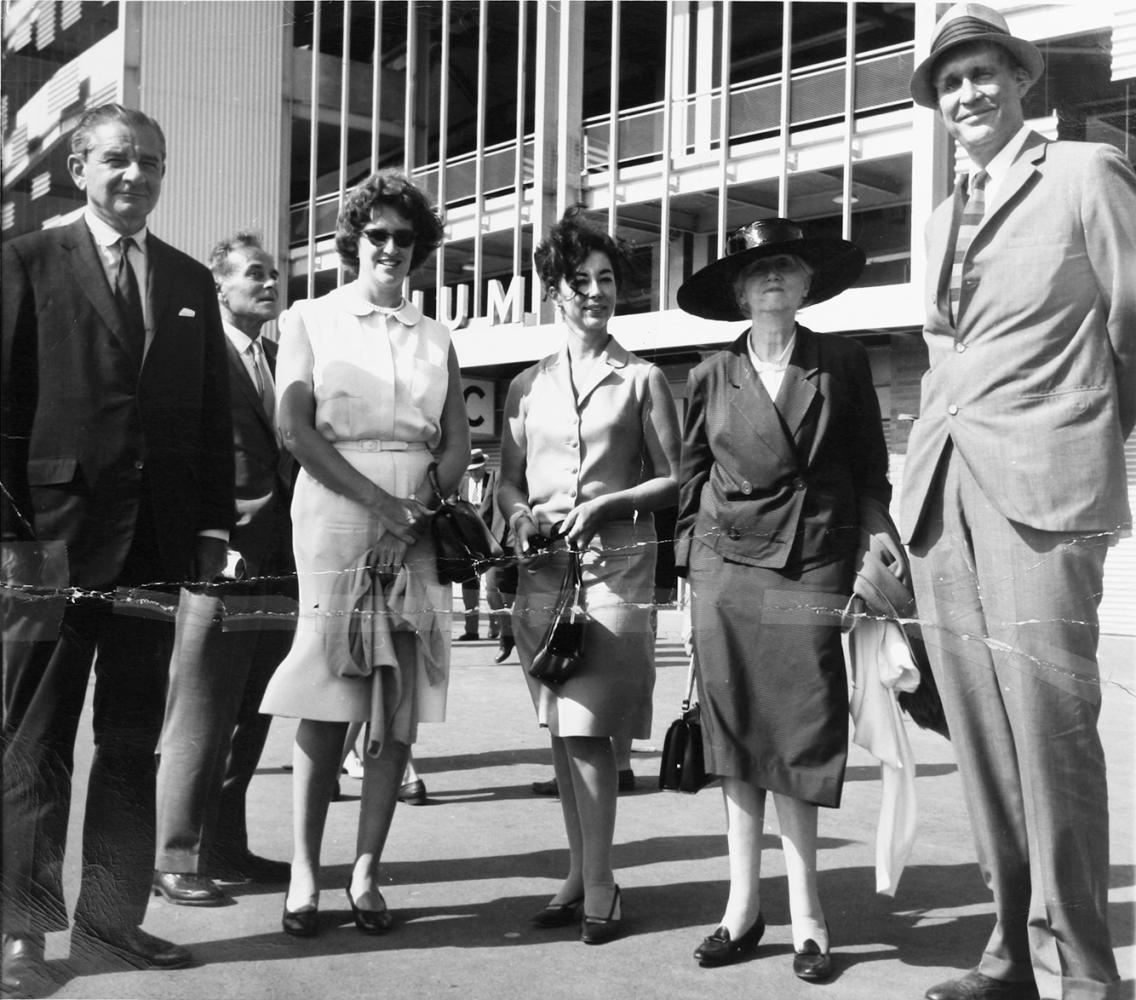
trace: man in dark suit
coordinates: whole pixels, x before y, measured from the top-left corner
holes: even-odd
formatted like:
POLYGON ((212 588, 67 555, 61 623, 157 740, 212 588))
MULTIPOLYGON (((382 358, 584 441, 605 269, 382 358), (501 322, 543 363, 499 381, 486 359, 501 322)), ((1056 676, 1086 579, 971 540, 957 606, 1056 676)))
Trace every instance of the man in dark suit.
POLYGON ((43 933, 68 926, 61 876, 70 805, 73 747, 93 660, 96 674, 93 714, 95 749, 87 792, 81 886, 74 917, 72 955, 115 955, 143 968, 175 968, 189 963, 189 951, 141 931, 152 878, 156 746, 162 722, 173 623, 128 597, 129 588, 213 579, 224 566, 227 534, 233 519, 233 463, 224 338, 211 276, 200 264, 146 232, 147 217, 159 198, 165 166, 165 139, 158 124, 137 110, 107 104, 86 112, 72 136, 69 169, 88 202, 82 217, 69 225, 19 237, 3 246, 2 395, 3 540, 9 552, 22 543, 65 544, 73 589, 59 629, 52 637, 22 643, 5 632, 3 676, 3 914, 5 987, 19 991, 24 980, 43 974, 43 933), (142 614, 117 614, 117 596, 124 606, 142 614))
POLYGON ((985 880, 993 892, 996 924, 975 970, 927 990, 928 1000, 1096 1000, 1113 994, 1118 975, 1108 929, 1109 831, 1105 760, 1097 728, 1102 693, 1097 660, 1098 610, 1106 551, 1130 522, 1123 447, 1136 419, 1136 177, 1121 151, 1102 144, 1048 140, 1025 125, 1022 100, 1045 68, 1037 47, 1011 35, 1002 15, 980 4, 957 4, 937 24, 928 57, 916 68, 910 88, 917 103, 936 110, 971 162, 956 184, 956 196, 939 206, 928 225, 925 335, 930 361, 905 465, 901 513, 926 645, 945 709, 985 880))
POLYGON ((266 883, 287 882, 290 865, 260 857, 249 851, 245 798, 268 734, 271 718, 258 710, 267 683, 290 647, 295 618, 285 593, 294 589, 289 506, 296 463, 280 444, 275 421, 275 343, 261 336, 262 327, 278 315, 278 270, 254 234, 240 232, 214 246, 210 259, 227 340, 228 371, 236 469, 236 520, 230 536, 230 567, 241 564, 245 579, 223 586, 224 605, 229 618, 225 629, 209 615, 209 597, 204 621, 179 615, 158 774, 158 829, 154 889, 169 901, 181 905, 218 905, 226 896, 212 877, 266 883))

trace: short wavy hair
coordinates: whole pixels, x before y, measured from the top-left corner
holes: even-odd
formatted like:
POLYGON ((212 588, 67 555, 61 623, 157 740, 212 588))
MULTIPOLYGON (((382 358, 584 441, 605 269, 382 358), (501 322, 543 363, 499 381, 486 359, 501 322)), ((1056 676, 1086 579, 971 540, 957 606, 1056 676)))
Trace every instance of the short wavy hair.
POLYGON ((605 253, 609 258, 615 278, 617 290, 622 288, 624 274, 628 267, 627 244, 594 227, 585 220, 580 205, 567 210, 534 251, 534 265, 546 297, 558 284, 561 279, 569 282, 590 253, 597 251, 605 253))
POLYGON ((370 222, 375 207, 389 206, 409 220, 416 236, 409 271, 416 271, 441 243, 444 233, 444 222, 423 191, 402 174, 394 171, 383 171, 373 174, 358 185, 347 197, 338 218, 335 241, 336 249, 341 259, 356 271, 359 265, 358 241, 363 230, 370 222))
POLYGON ((258 250, 266 252, 259 234, 251 231, 240 230, 216 243, 211 250, 208 259, 208 265, 215 279, 220 280, 233 272, 235 266, 230 256, 237 250, 258 250))
POLYGON ((84 159, 93 144, 94 132, 100 127, 109 123, 117 123, 133 130, 147 129, 152 131, 159 140, 163 161, 166 155, 166 140, 162 129, 157 121, 140 110, 126 107, 117 103, 108 103, 91 108, 85 111, 71 135, 70 142, 71 153, 84 159))

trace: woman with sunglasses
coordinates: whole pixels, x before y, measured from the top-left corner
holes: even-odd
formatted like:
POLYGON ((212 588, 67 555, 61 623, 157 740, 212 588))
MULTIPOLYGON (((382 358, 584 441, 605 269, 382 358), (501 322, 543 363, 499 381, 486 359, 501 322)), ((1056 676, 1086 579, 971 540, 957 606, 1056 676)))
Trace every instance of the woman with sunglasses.
POLYGON ((578 925, 582 941, 593 945, 611 940, 620 932, 621 902, 611 865, 617 794, 617 768, 611 738, 649 738, 655 662, 651 619, 656 543, 652 511, 676 502, 679 438, 675 408, 663 371, 622 348, 608 332, 626 262, 618 244, 604 232, 591 229, 571 210, 534 252, 535 271, 547 295, 556 305, 566 329, 565 347, 522 372, 512 381, 506 402, 498 504, 509 521, 521 566, 513 615, 515 643, 523 666, 528 668, 544 634, 565 573, 569 545, 581 552, 585 615, 583 662, 569 679, 555 687, 527 678, 540 726, 548 727, 570 854, 568 872, 551 901, 532 918, 538 928, 578 925), (550 551, 544 543, 556 536, 550 551))
POLYGON ((337 222, 336 249, 356 278, 319 298, 295 302, 280 318, 281 338, 277 370, 278 421, 286 445, 302 466, 291 507, 301 611, 293 646, 271 681, 261 706, 264 713, 299 718, 293 757, 294 856, 282 922, 285 933, 304 937, 317 933, 320 884, 320 848, 328 806, 338 775, 345 733, 351 722, 368 722, 355 861, 346 892, 356 928, 367 935, 387 932, 393 922, 380 889, 379 865, 418 722, 442 721, 448 683, 451 589, 438 583, 429 531, 429 509, 437 503, 429 472, 432 466, 442 495, 454 490, 467 466, 470 444, 458 365, 447 327, 423 316, 403 295, 405 281, 441 242, 443 224, 423 193, 400 174, 378 172, 349 194, 337 222), (384 584, 380 611, 364 621, 344 599, 345 583, 369 577, 356 571, 365 560, 384 584), (351 669, 350 625, 368 627, 376 641, 369 661, 380 660, 369 677, 351 669))

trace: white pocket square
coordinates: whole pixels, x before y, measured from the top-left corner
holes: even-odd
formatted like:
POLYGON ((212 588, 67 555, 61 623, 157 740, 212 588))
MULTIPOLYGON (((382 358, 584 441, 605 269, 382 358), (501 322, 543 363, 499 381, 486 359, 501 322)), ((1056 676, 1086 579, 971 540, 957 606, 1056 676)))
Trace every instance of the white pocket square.
POLYGON ((195 317, 196 314, 194 310, 187 307, 183 307, 178 314, 179 317, 195 317))

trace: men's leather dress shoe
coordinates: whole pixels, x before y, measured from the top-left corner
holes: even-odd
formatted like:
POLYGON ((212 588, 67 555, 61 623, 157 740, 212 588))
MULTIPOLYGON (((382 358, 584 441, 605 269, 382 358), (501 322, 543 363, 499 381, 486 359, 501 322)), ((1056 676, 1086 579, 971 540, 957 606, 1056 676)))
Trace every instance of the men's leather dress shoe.
POLYGON ((424 783, 420 778, 413 781, 403 784, 400 788, 397 796, 399 801, 412 805, 424 805, 427 801, 427 796, 426 787, 424 783))
POLYGON ((695 959, 704 967, 711 967, 729 964, 756 950, 766 928, 763 917, 760 912, 753 925, 736 939, 732 939, 729 930, 724 926, 719 926, 711 935, 707 936, 694 952, 695 959))
POLYGON ((511 639, 502 638, 499 643, 498 651, 494 659, 495 664, 500 664, 506 661, 512 653, 515 647, 515 642, 511 639))
POLYGON ((45 995, 49 991, 52 978, 44 957, 44 935, 31 933, 27 934, 3 934, 2 975, 0 979, 0 987, 5 997, 29 997, 45 995))
POLYGON ((1033 981, 1009 981, 996 979, 983 975, 975 969, 960 978, 943 982, 932 987, 924 993, 927 1000, 1038 1000, 1039 995, 1036 985, 1033 981))
POLYGON ((221 856, 212 867, 212 876, 223 881, 248 882, 263 884, 273 884, 288 883, 291 872, 290 863, 264 858, 247 851, 242 854, 221 856))
POLYGON ((223 890, 210 878, 201 874, 189 873, 161 872, 155 871, 153 885, 153 895, 161 895, 169 902, 177 905, 194 906, 216 906, 222 904, 227 898, 223 890))
POLYGON ((795 952, 793 962, 793 972, 800 979, 811 982, 823 982, 832 976, 832 964, 830 955, 827 950, 822 952, 819 946, 812 938, 805 940, 801 949, 795 952))
POLYGON ((473 633, 467 632, 459 636, 456 641, 463 642, 480 641, 480 637, 478 633, 473 633))
POLYGON ((72 934, 72 956, 81 955, 90 958, 98 958, 109 954, 119 958, 139 969, 153 969, 170 970, 184 968, 191 963, 192 956, 188 949, 152 935, 138 927, 109 931, 98 931, 76 926, 72 934))

